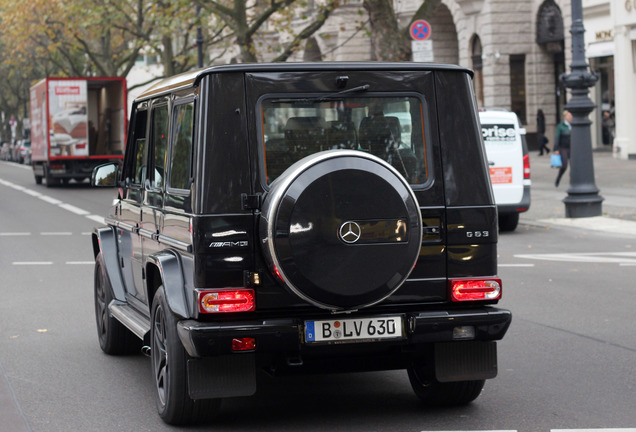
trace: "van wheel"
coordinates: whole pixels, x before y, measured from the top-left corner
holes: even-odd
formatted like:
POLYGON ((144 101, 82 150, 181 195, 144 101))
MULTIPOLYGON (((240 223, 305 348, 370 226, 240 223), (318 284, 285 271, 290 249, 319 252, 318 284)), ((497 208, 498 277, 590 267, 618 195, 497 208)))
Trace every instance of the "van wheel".
POLYGON ((519 213, 511 213, 507 214, 499 215, 499 231, 506 232, 513 231, 517 228, 519 220, 519 213))
POLYGON ((419 399, 425 404, 431 406, 454 406, 465 405, 476 399, 480 394, 486 381, 484 380, 449 382, 440 382, 433 378, 428 376, 422 368, 414 366, 407 369, 408 375, 412 388, 419 399))
POLYGON ((101 253, 96 258, 94 281, 94 296, 96 323, 100 347, 104 353, 111 355, 118 355, 135 353, 139 353, 141 349, 141 340, 138 338, 110 314, 108 306, 113 299, 112 290, 105 273, 105 269, 103 265, 103 259, 101 253))
POLYGON ((222 399, 209 399, 195 400, 191 399, 188 393, 187 378, 187 364, 188 356, 177 335, 177 318, 168 307, 163 286, 158 288, 153 300, 151 318, 151 351, 152 371, 155 384, 157 409, 160 416, 166 423, 173 425, 182 425, 202 422, 216 415, 220 410, 222 399))

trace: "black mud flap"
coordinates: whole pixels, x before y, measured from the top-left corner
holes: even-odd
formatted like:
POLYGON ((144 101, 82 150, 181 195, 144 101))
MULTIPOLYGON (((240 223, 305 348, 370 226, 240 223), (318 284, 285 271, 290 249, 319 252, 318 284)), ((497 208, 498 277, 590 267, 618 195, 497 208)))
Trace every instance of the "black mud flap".
POLYGON ((187 364, 188 374, 188 386, 189 394, 192 399, 209 399, 229 397, 248 396, 253 395, 256 391, 256 377, 255 354, 251 353, 230 355, 199 359, 190 359, 187 364))
POLYGON ((468 381, 490 379, 496 377, 497 373, 497 353, 496 342, 474 342, 461 342, 439 343, 435 345, 435 361, 436 377, 438 381, 443 382, 468 381))

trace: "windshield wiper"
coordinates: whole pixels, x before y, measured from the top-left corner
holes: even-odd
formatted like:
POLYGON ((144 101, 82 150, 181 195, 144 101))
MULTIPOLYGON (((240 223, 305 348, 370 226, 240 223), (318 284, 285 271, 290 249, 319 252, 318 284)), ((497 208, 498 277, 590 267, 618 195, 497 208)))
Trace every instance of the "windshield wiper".
POLYGON ((294 98, 290 98, 284 97, 271 100, 271 103, 290 103, 297 104, 321 102, 340 97, 347 94, 367 91, 371 86, 368 84, 352 88, 329 94, 321 96, 312 97, 294 98))
POLYGON ((346 94, 362 92, 367 91, 370 87, 370 85, 366 84, 361 86, 355 87, 330 94, 312 99, 312 101, 320 102, 335 98, 337 98, 346 94))

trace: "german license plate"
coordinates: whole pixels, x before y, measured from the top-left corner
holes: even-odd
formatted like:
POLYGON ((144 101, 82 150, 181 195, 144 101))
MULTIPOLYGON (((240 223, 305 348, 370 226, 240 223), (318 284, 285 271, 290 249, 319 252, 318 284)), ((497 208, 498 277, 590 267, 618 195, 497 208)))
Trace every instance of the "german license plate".
POLYGON ((382 339, 403 338, 402 316, 391 316, 386 317, 340 319, 313 321, 305 321, 305 339, 307 343, 326 342, 371 341, 382 339))

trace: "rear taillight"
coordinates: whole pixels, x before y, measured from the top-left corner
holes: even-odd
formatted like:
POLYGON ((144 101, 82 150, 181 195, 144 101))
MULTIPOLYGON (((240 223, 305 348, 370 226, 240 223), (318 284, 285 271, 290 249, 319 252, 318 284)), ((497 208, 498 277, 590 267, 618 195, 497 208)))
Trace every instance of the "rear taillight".
POLYGON ((502 292, 502 283, 500 278, 487 278, 481 279, 469 278, 449 279, 451 299, 453 302, 474 301, 480 301, 497 300, 501 298, 502 292))
POLYGON ((530 166, 530 161, 529 154, 525 154, 523 158, 523 178, 526 179, 530 179, 530 173, 531 175, 530 166))
POLYGON ((199 312, 204 314, 211 313, 220 313, 247 312, 255 310, 255 299, 254 290, 250 289, 231 289, 197 290, 197 296, 199 312))

